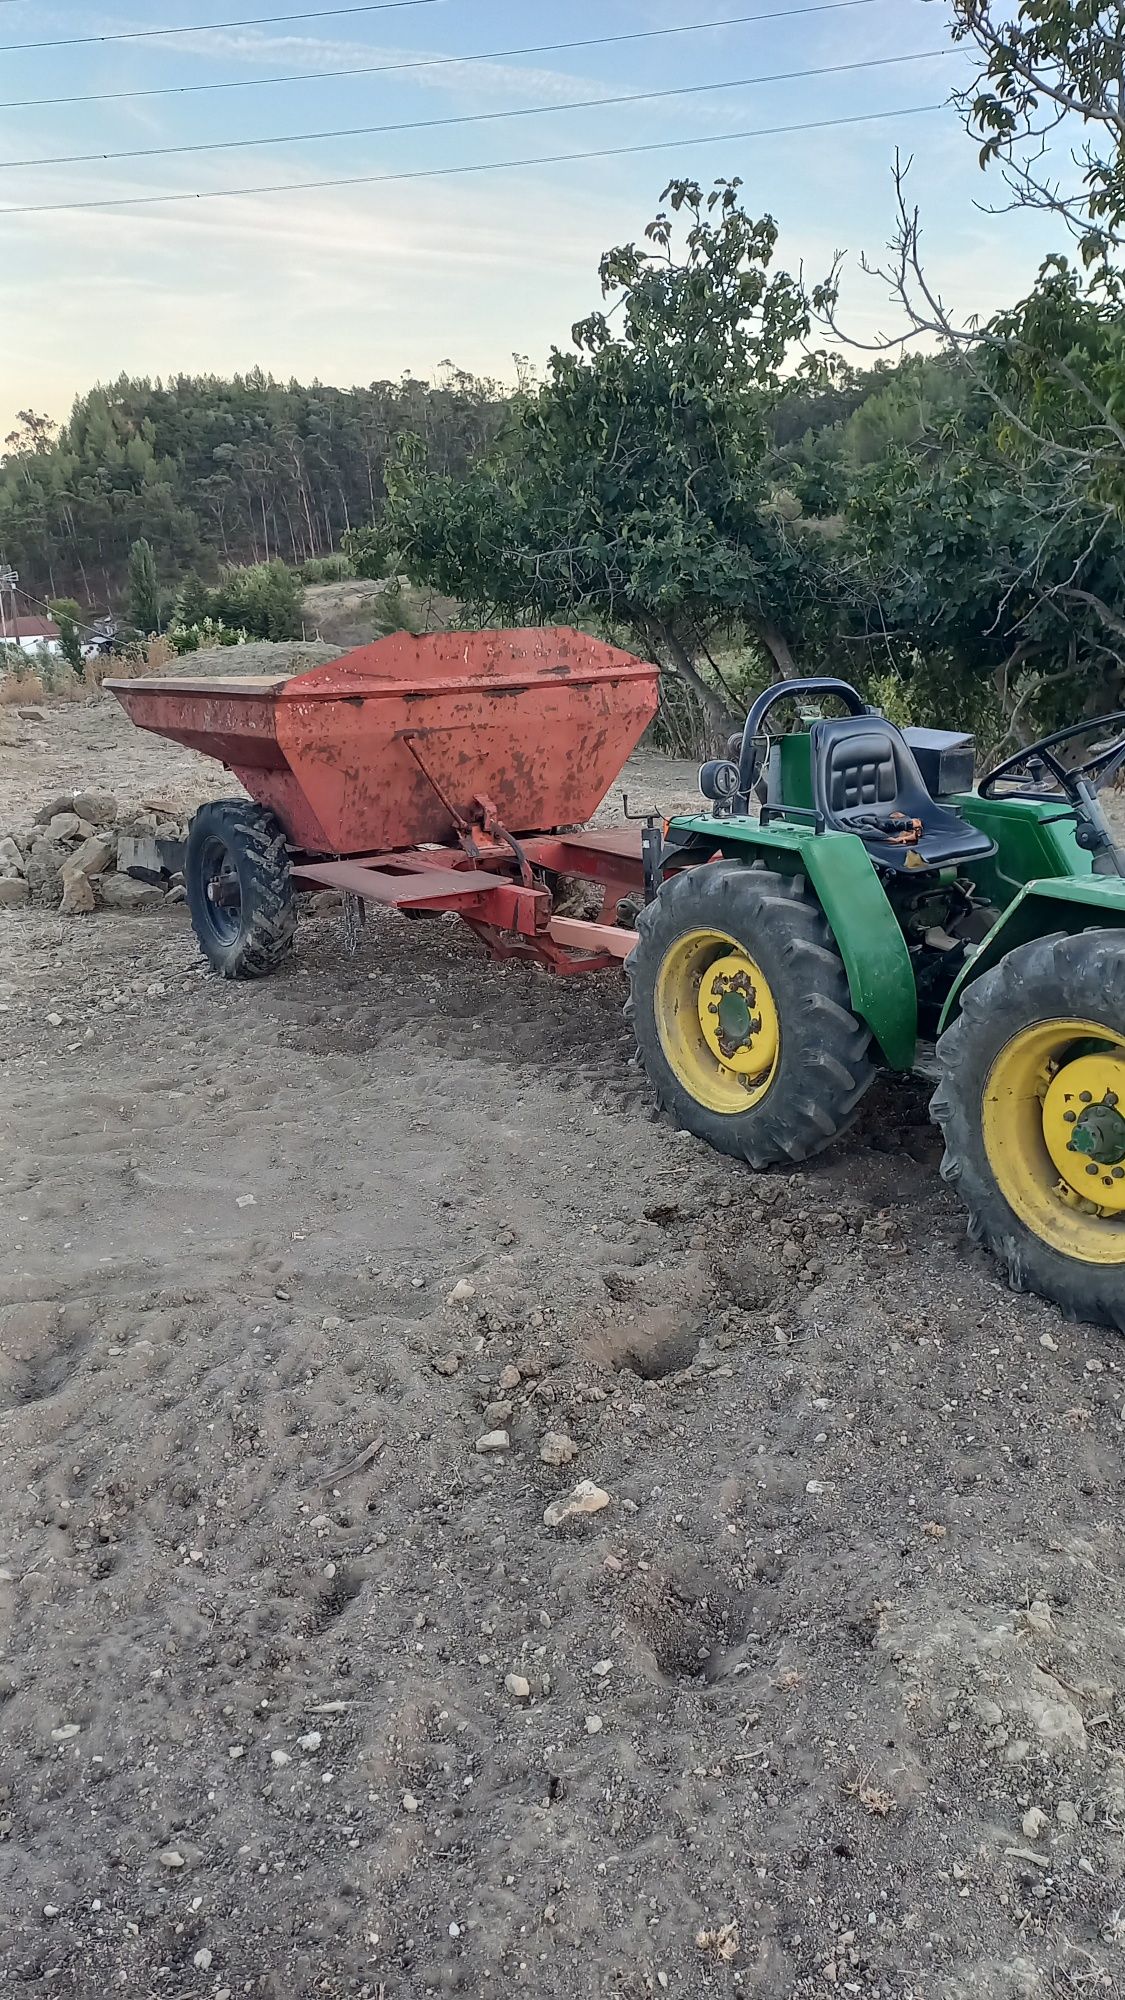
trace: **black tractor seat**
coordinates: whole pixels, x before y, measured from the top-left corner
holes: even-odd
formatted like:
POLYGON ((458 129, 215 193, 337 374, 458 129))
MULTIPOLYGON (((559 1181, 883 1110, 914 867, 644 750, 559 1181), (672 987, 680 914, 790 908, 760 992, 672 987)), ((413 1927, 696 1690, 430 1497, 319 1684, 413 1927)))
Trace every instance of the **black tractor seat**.
POLYGON ((958 812, 935 801, 924 783, 916 759, 900 730, 878 715, 856 715, 815 722, 810 732, 814 805, 828 828, 857 834, 880 867, 899 870, 935 867, 984 858, 996 852, 996 843, 964 820, 958 812))

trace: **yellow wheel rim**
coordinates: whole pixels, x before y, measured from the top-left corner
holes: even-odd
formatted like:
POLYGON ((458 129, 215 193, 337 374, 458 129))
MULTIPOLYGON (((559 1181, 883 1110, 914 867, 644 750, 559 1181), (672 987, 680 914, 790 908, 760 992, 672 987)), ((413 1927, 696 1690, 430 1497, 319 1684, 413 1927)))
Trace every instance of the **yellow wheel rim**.
POLYGON ((1061 1019, 1034 1024, 1016 1034, 997 1055, 986 1080, 982 1110, 983 1137, 990 1166, 1009 1206, 1037 1237, 1061 1254, 1092 1264, 1125 1264, 1125 1037, 1094 1021, 1061 1019))
POLYGON ((774 1081, 780 1056, 780 1026, 772 991, 759 965, 735 939, 717 931, 699 930, 686 933, 666 952, 658 973, 655 996, 656 1025, 664 1055, 678 1081, 697 1103, 721 1115, 741 1115, 761 1101, 774 1081))

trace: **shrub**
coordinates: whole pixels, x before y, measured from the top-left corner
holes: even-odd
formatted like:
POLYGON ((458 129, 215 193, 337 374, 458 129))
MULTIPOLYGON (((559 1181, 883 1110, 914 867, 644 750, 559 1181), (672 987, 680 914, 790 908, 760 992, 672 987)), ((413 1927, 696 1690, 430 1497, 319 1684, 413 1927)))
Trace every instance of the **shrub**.
POLYGON ((174 610, 174 623, 189 628, 206 620, 210 613, 211 593, 195 571, 189 571, 184 577, 177 593, 174 610))
POLYGON ((236 647, 246 643, 251 635, 242 627, 226 625, 221 619, 207 617, 188 626, 177 621, 170 626, 166 636, 177 655, 185 655, 204 649, 236 647))
POLYGON ((209 591, 194 572, 185 577, 178 594, 169 633, 178 652, 188 652, 203 646, 237 644, 247 639, 280 640, 303 637, 302 616, 303 585, 297 572, 278 559, 267 563, 223 569, 217 587, 209 591))
POLYGON ((346 554, 339 552, 322 557, 310 558, 300 566, 299 575, 304 584, 311 585, 346 581, 355 577, 354 565, 346 554))
POLYGON ((223 571, 217 588, 210 596, 209 615, 224 625, 239 628, 252 637, 267 640, 282 640, 302 637, 302 586, 298 573, 279 560, 223 571))
POLYGON ((915 673, 909 677, 894 668, 869 678, 865 692, 877 708, 899 727, 917 726, 962 729, 975 735, 979 758, 986 758, 1005 737, 1005 718, 992 681, 983 677, 970 684, 942 654, 914 661, 915 673))

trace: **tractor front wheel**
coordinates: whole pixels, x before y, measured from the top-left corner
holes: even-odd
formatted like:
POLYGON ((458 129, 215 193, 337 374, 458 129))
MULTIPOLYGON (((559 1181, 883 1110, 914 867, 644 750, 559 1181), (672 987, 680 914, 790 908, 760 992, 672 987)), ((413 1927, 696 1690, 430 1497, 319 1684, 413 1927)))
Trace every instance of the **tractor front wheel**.
POLYGON ((1048 937, 1018 948, 967 988, 960 1016, 938 1041, 941 1080, 931 1108, 947 1145, 942 1171, 968 1205, 971 1235, 994 1252, 1014 1290, 1039 1292, 1071 1316, 1125 1330, 1125 973, 1125 939, 1120 932, 1091 930, 1072 937, 1048 937))
POLYGON ((276 967, 291 947, 297 921, 285 834, 272 813, 248 801, 234 799, 205 804, 195 815, 188 834, 184 871, 186 893, 192 924, 203 952, 213 968, 229 979, 260 978, 276 967))
POLYGON ((824 916, 800 876, 788 877, 739 862, 702 863, 667 880, 637 920, 638 943, 626 966, 631 986, 627 1006, 646 1071, 661 1104, 681 1126, 721 1151, 757 1167, 802 1160, 820 1151, 847 1129, 873 1076, 869 1032, 851 1010, 847 975, 824 916))

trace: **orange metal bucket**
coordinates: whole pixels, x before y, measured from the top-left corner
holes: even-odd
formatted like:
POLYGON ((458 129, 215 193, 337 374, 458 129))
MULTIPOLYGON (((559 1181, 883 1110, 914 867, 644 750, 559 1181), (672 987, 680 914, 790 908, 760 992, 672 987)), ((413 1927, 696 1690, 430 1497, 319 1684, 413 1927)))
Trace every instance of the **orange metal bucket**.
POLYGON ((657 710, 658 672, 653 665, 570 629, 553 628, 426 635, 396 634, 293 679, 173 677, 106 682, 135 723, 219 759, 232 770, 255 800, 274 809, 295 849, 324 854, 378 853, 451 840, 461 821, 480 820, 478 799, 487 799, 511 834, 530 834, 585 822, 597 808, 657 710))

